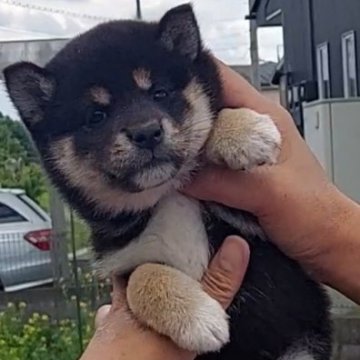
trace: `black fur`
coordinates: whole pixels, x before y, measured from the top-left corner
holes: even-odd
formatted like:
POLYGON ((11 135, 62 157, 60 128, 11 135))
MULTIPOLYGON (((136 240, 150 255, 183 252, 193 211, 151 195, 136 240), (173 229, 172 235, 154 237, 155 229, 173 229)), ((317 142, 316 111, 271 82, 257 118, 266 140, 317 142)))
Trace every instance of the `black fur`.
POLYGON ((304 273, 298 264, 288 258, 273 245, 261 237, 255 236, 246 231, 242 233, 232 226, 225 223, 212 213, 211 204, 205 204, 204 217, 208 233, 214 252, 218 250, 224 238, 235 233, 243 236, 250 245, 251 256, 248 270, 240 291, 229 310, 232 328, 231 343, 223 349, 221 355, 207 355, 200 358, 208 360, 223 359, 229 360, 246 359, 254 360, 277 359, 288 351, 289 346, 296 344, 300 347, 308 348, 317 360, 329 360, 331 353, 331 327, 328 317, 329 301, 323 289, 308 277, 304 273))
MULTIPOLYGON (((106 149, 114 143, 114 136, 129 126, 137 126, 151 117, 167 116, 180 126, 191 106, 181 92, 195 77, 209 101, 213 119, 221 108, 221 87, 215 64, 207 52, 203 50, 198 28, 190 6, 181 6, 167 13, 159 24, 128 21, 113 22, 101 25, 72 41, 43 69, 27 63, 16 64, 5 70, 6 83, 11 96, 39 149, 45 167, 52 180, 68 201, 88 222, 92 228, 94 248, 99 258, 112 249, 123 247, 145 229, 152 212, 151 208, 136 212, 128 211, 117 213, 101 208, 88 193, 68 181, 54 163, 50 150, 54 142, 69 136, 74 142, 76 155, 85 160, 91 153, 92 165, 105 177, 108 184, 131 192, 138 191, 134 185, 125 182, 145 166, 147 153, 143 152, 126 165, 108 162, 106 149), (100 110, 106 112, 108 120, 97 128, 88 129, 87 114, 100 109, 86 97, 88 89, 95 85, 107 88, 114 99, 100 110), (142 67, 149 68, 157 82, 148 93, 141 92, 134 86, 131 76, 133 69, 142 67), (154 104, 150 93, 159 86, 169 92, 169 97, 163 102, 154 104)), ((331 349, 331 329, 328 310, 329 304, 328 299, 322 288, 308 277, 298 264, 284 256, 276 247, 255 233, 247 232, 243 233, 215 215, 211 204, 204 204, 204 219, 207 229, 211 248, 216 251, 226 236, 232 234, 242 234, 250 244, 251 260, 243 286, 229 310, 231 317, 231 342, 220 353, 201 356, 204 360, 233 360, 237 359, 256 360, 276 360, 292 347, 307 348, 316 360, 329 360, 331 349)), ((171 154, 173 162, 178 161, 178 167, 185 161, 181 154, 171 154)), ((250 215, 244 214, 249 223, 256 221, 250 215)))

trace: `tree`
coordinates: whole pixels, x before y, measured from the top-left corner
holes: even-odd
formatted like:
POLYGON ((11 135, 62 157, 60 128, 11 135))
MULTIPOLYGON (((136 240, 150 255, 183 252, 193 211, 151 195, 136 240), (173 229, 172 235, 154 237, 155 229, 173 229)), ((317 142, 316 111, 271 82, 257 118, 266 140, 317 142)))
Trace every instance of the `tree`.
POLYGON ((29 196, 35 200, 39 201, 43 194, 47 192, 45 177, 39 164, 39 160, 35 149, 26 130, 21 122, 15 121, 8 117, 0 113, 0 187, 15 188, 23 188, 29 196))

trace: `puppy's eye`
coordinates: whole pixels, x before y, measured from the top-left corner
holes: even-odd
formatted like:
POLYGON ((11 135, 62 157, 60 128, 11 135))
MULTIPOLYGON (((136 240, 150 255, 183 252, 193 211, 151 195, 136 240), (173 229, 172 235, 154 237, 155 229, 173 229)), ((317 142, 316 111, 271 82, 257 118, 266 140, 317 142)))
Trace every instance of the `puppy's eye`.
POLYGON ((163 89, 160 89, 155 91, 154 90, 153 97, 155 101, 160 101, 168 97, 168 93, 167 91, 163 89))
POLYGON ((97 111, 90 112, 88 116, 87 117, 86 126, 90 128, 96 127, 97 126, 101 124, 106 120, 107 116, 106 112, 101 110, 95 110, 97 111))

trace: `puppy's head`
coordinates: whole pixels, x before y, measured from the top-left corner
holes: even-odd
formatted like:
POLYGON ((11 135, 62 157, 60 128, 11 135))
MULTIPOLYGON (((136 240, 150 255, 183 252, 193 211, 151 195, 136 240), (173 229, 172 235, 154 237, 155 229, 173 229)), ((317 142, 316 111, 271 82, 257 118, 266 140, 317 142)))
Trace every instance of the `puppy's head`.
POLYGON ((65 194, 76 192, 98 207, 111 210, 138 209, 152 205, 171 187, 178 186, 195 166, 197 157, 209 134, 214 116, 219 106, 219 83, 214 64, 202 47, 198 26, 191 7, 184 5, 168 11, 158 23, 146 23, 131 21, 119 21, 100 25, 70 42, 44 69, 30 63, 18 63, 7 68, 4 73, 9 94, 38 146, 46 167, 55 182, 65 194))

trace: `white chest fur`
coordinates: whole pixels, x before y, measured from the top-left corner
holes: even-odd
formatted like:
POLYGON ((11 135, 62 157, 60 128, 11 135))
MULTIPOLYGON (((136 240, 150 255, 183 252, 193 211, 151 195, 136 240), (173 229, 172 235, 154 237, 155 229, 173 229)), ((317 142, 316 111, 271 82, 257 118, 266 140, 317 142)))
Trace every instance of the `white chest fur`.
POLYGON ((180 270, 198 281, 202 276, 204 271, 207 267, 209 259, 209 248, 207 236, 201 216, 200 207, 198 202, 190 199, 178 193, 174 193, 161 200, 157 206, 146 228, 139 237, 133 240, 124 248, 115 251, 105 256, 98 263, 100 275, 107 276, 112 273, 124 273, 129 271, 144 263, 164 263, 180 270))

